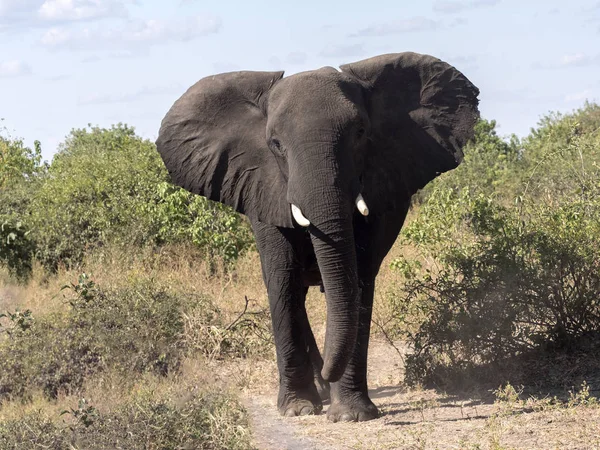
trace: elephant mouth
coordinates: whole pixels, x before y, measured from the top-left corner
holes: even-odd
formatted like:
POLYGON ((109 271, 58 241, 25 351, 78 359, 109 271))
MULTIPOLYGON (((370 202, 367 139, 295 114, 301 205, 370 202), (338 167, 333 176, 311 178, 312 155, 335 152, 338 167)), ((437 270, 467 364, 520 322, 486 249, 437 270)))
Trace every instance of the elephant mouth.
MULTIPOLYGON (((299 207, 294 204, 291 204, 291 209, 292 215, 294 219, 299 226, 306 227, 310 227, 311 223, 304 215, 299 207)), ((355 203, 356 207, 361 214, 365 217, 369 215, 369 210, 367 204, 360 192, 355 199, 355 203)))

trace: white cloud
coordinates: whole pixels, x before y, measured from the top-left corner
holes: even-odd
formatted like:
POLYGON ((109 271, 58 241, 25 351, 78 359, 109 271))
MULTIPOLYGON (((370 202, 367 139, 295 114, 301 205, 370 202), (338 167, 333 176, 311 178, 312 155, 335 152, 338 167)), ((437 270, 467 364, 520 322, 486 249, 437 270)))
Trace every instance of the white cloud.
POLYGON ((31 10, 35 10, 43 0, 0 0, 0 17, 5 15, 31 10))
POLYGON ((583 53, 577 53, 573 54, 568 54, 563 56, 560 63, 561 66, 576 66, 587 65, 590 61, 589 57, 583 53))
POLYGON ((213 68, 216 73, 221 73, 237 71, 241 70, 240 66, 234 63, 228 62, 216 62, 213 64, 213 68))
POLYGON ((90 21, 108 18, 123 18, 128 16, 127 5, 134 4, 139 0, 0 0, 0 31, 24 29, 35 27, 42 27, 55 24, 90 21))
POLYGON ((490 7, 500 3, 501 0, 475 0, 467 1, 445 0, 441 0, 436 2, 433 6, 433 10, 436 12, 448 14, 452 14, 466 11, 483 7, 490 7))
POLYGON ((0 62, 0 78, 16 77, 31 74, 31 67, 27 63, 17 60, 12 61, 0 62))
POLYGON ((171 95, 178 93, 182 93, 183 87, 178 84, 171 84, 173 85, 166 86, 144 87, 137 91, 129 93, 115 94, 101 94, 95 93, 82 97, 78 100, 78 104, 82 106, 103 104, 124 103, 129 103, 134 102, 142 98, 150 96, 171 95))
POLYGON ((289 53, 286 58, 286 62, 291 65, 300 65, 305 63, 307 59, 307 54, 303 52, 298 51, 294 51, 289 53))
POLYGON ((221 29, 222 24, 220 18, 212 16, 199 16, 180 22, 165 22, 157 20, 148 20, 132 30, 121 34, 125 39, 133 41, 144 42, 182 41, 188 41, 198 37, 216 33, 221 29))
POLYGON ((464 72, 465 71, 472 72, 478 68, 478 57, 474 55, 450 55, 442 53, 439 57, 446 62, 454 66, 458 69, 464 72))
POLYGON ((49 47, 54 47, 59 46, 68 42, 72 39, 72 34, 67 30, 63 28, 52 28, 43 35, 40 41, 42 45, 49 47))
POLYGON ((92 54, 84 57, 80 62, 87 63, 92 63, 104 60, 111 59, 128 59, 137 58, 148 55, 148 51, 144 49, 139 49, 139 48, 134 51, 130 50, 118 50, 99 53, 92 54))
POLYGON ((586 90, 575 93, 569 94, 565 96, 565 102, 581 102, 591 97, 592 95, 592 91, 588 89, 586 89, 586 90))
POLYGON ((388 35, 422 31, 433 30, 439 27, 439 22, 423 17, 412 17, 414 18, 404 19, 392 22, 374 24, 368 27, 362 29, 351 35, 352 37, 367 36, 384 36, 388 35))
POLYGON ((125 6, 125 2, 118 0, 45 0, 38 10, 37 13, 42 20, 51 21, 72 21, 89 20, 107 17, 111 17, 126 16, 127 12, 125 6))
POLYGON ((307 60, 307 54, 303 52, 298 51, 294 51, 289 53, 283 57, 275 56, 270 57, 268 61, 269 62, 269 66, 275 70, 281 70, 289 66, 295 66, 304 64, 307 60))
POLYGON ((531 66, 536 69, 555 69, 576 68, 580 68, 600 65, 600 54, 592 55, 586 54, 582 52, 578 52, 574 53, 566 54, 559 59, 558 58, 552 62, 536 62, 531 66))
POLYGON ((365 51, 363 45, 364 44, 354 44, 350 45, 330 45, 326 47, 320 52, 320 56, 327 57, 348 57, 359 56, 363 55, 365 51))
POLYGON ((110 29, 102 28, 83 28, 72 31, 61 28, 54 28, 45 33, 39 43, 51 49, 57 49, 64 48, 86 50, 92 48, 110 50, 119 49, 125 46, 145 46, 161 44, 176 41, 189 41, 199 37, 217 33, 221 28, 221 21, 218 17, 210 16, 198 16, 187 20, 170 22, 159 20, 149 20, 128 25, 124 27, 110 29))

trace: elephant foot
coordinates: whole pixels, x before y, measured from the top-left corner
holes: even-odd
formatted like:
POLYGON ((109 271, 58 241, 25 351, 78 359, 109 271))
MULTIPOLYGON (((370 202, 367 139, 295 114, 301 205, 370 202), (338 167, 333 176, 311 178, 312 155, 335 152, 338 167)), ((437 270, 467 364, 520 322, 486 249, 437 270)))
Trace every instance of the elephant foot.
POLYGON ((336 422, 358 422, 376 419, 379 415, 379 411, 372 401, 366 395, 345 399, 341 401, 333 401, 327 412, 327 417, 329 421, 336 422))
POLYGON ((292 417, 308 415, 317 415, 321 413, 323 407, 321 399, 316 387, 312 383, 309 388, 301 390, 292 390, 281 387, 278 398, 278 410, 281 415, 287 417, 292 417))

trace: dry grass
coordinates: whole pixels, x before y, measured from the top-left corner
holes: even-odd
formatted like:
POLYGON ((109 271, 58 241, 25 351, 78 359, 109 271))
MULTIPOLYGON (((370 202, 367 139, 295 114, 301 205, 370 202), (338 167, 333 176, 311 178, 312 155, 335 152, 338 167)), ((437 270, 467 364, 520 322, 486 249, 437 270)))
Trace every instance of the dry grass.
MULTIPOLYGON (((131 426, 135 433, 153 436, 156 442, 166 439, 164 448, 179 448, 165 434, 168 427, 176 426, 183 430, 177 442, 198 442, 192 440, 210 428, 209 434, 200 439, 211 448, 247 448, 249 432, 243 410, 235 399, 237 393, 263 384, 264 372, 273 370, 270 356, 268 363, 258 356, 252 364, 229 356, 223 361, 223 355, 204 351, 207 344, 203 337, 212 339, 227 338, 224 326, 206 324, 206 311, 196 309, 186 316, 186 325, 199 323, 210 332, 186 327, 185 345, 196 340, 203 351, 195 352, 192 346, 188 356, 182 360, 178 370, 164 376, 150 372, 125 376, 122 368, 97 372, 86 378, 82 386, 71 392, 59 391, 55 399, 40 390, 29 388, 26 399, 4 400, 0 406, 0 448, 26 448, 33 445, 48 445, 52 448, 68 448, 66 442, 74 448, 112 448, 106 439, 123 439, 124 427, 131 426), (85 397, 86 401, 82 410, 98 411, 100 423, 89 428, 81 428, 78 403, 85 397), (141 422, 136 422, 136 408, 145 408, 149 415, 141 422), (73 432, 84 440, 75 445, 68 427, 79 427, 73 432), (30 433, 25 437, 21 435, 19 423, 26 423, 30 433), (104 434, 94 438, 94 426, 104 434), (78 411, 60 415, 64 411, 78 411)), ((221 267, 210 267, 198 261, 190 249, 180 247, 157 253, 148 250, 140 254, 112 250, 88 259, 81 270, 61 270, 54 276, 47 276, 37 267, 31 280, 26 286, 11 283, 5 273, 0 275, 0 312, 31 309, 36 320, 51 320, 55 315, 68 313, 73 293, 69 290, 61 291, 62 286, 77 282, 78 275, 84 270, 98 286, 132 286, 142 279, 159 286, 172 286, 175 291, 209 298, 218 307, 219 323, 233 323, 244 307, 246 297, 253 300, 250 307, 254 312, 264 309, 266 302, 259 271, 249 270, 258 264, 257 254, 249 253, 234 271, 226 271, 221 267)), ((8 319, 2 319, 2 326, 10 327, 8 319)), ((0 340, 10 339, 5 332, 0 340)), ((233 327, 230 334, 234 335, 239 332, 233 327)))
MULTIPOLYGON (((531 398, 505 387, 495 395, 491 392, 447 393, 404 386, 402 356, 407 350, 401 343, 395 342, 396 350, 378 336, 378 327, 373 326, 374 338, 370 353, 369 376, 372 397, 383 413, 381 419, 361 424, 329 424, 324 416, 281 419, 276 412, 277 372, 273 353, 244 359, 216 354, 189 354, 182 360, 178 370, 165 376, 148 373, 124 378, 121 371, 105 371, 87 379, 79 391, 71 394, 60 392, 56 399, 49 399, 41 392, 32 392, 28 401, 7 401, 0 406, 0 424, 14 423, 40 413, 57 426, 73 425, 73 414, 60 415, 62 411, 76 409, 81 397, 106 417, 136 404, 142 399, 171 398, 177 407, 184 408, 192 392, 224 392, 227 396, 242 397, 251 410, 259 448, 282 448, 295 439, 297 448, 413 449, 456 448, 472 449, 553 448, 586 449, 600 447, 600 409, 590 393, 581 388, 575 390, 571 400, 538 397, 531 398), (267 445, 260 435, 271 440, 267 445)), ((203 263, 190 248, 176 247, 156 252, 145 250, 139 253, 108 250, 87 260, 83 269, 100 285, 126 285, 136 279, 151 279, 161 285, 174 286, 179 291, 208 296, 223 313, 226 323, 233 323, 244 308, 246 297, 251 300, 249 307, 255 313, 268 307, 257 253, 251 252, 242 257, 234 271, 203 263)), ((31 309, 38 317, 67 310, 68 306, 62 286, 77 279, 80 271, 60 270, 56 276, 47 276, 36 266, 32 281, 24 286, 9 283, 5 274, 0 273, 0 310, 31 309)), ((398 256, 416 250, 396 244, 384 262, 378 280, 375 304, 375 320, 384 322, 389 313, 386 298, 399 276, 389 268, 389 263, 398 256)), ((215 433, 234 437, 247 446, 248 429, 236 419, 241 407, 233 402, 225 404, 228 412, 213 423, 215 433)), ((307 308, 317 340, 322 342, 326 312, 324 297, 317 289, 310 289, 307 308)), ((191 316, 187 333, 190 339, 199 339, 193 329, 196 323, 191 316)))

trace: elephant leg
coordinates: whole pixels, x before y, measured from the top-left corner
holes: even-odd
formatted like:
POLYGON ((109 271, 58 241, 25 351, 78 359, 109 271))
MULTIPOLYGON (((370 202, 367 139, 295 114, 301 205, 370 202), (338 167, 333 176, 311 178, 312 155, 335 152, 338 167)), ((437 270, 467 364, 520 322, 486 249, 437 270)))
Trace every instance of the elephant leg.
POLYGON ((343 421, 364 421, 373 419, 378 417, 378 410, 368 396, 367 375, 367 362, 374 289, 374 279, 366 284, 361 285, 361 302, 359 314, 359 325, 357 341, 353 355, 342 378, 337 382, 331 384, 331 405, 327 412, 328 419, 334 422, 343 421))
POLYGON ((399 233, 409 208, 409 201, 404 209, 365 221, 359 219, 355 224, 355 238, 356 242, 359 277, 359 285, 361 289, 358 336, 354 352, 342 378, 331 385, 331 405, 327 412, 328 419, 334 422, 343 421, 364 421, 373 419, 378 417, 379 413, 377 408, 368 396, 367 373, 367 366, 368 350, 375 284, 375 279, 384 258, 391 248, 399 233))
POLYGON ((252 224, 261 260, 264 281, 267 289, 276 348, 280 385, 277 404, 280 414, 287 416, 294 416, 320 413, 322 409, 322 402, 313 380, 314 375, 308 350, 309 346, 306 337, 306 326, 308 322, 304 305, 305 289, 303 285, 302 268, 298 256, 299 230, 278 228, 267 224, 257 222, 252 224))
MULTIPOLYGON (((325 381, 322 376, 321 373, 323 366, 323 360, 310 325, 306 312, 306 308, 304 308, 304 315, 305 319, 304 332, 306 338, 307 348, 313 371, 313 376, 315 385, 322 401, 330 400, 330 386, 329 382, 325 381)), ((304 297, 306 300, 306 295, 308 291, 308 286, 304 290, 304 297)))

